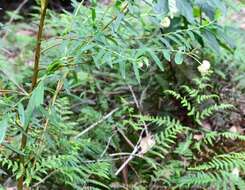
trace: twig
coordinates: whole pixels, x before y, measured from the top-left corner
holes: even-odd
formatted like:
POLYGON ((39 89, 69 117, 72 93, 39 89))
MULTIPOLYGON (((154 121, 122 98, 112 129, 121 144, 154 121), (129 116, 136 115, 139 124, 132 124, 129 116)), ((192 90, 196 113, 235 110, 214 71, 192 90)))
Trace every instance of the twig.
MULTIPOLYGON (((128 85, 128 87, 132 95, 137 108, 138 108, 139 112, 140 113, 141 113, 141 109, 139 101, 138 101, 134 92, 131 86, 132 85, 128 85)), ((143 122, 143 123, 145 130, 147 137, 149 133, 148 131, 148 128, 144 121, 143 122)))
POLYGON ((34 188, 45 182, 49 177, 58 171, 59 170, 55 170, 50 173, 40 181, 36 183, 31 187, 34 188))
POLYGON ((142 158, 142 155, 138 154, 134 154, 129 152, 121 152, 117 153, 113 153, 108 155, 111 157, 123 156, 127 156, 128 159, 128 156, 133 155, 131 156, 138 157, 142 158))
POLYGON ((124 168, 134 157, 134 155, 138 155, 135 153, 138 151, 140 142, 141 142, 143 134, 145 130, 144 128, 141 132, 140 136, 136 145, 134 148, 133 152, 130 154, 128 158, 121 166, 116 172, 115 175, 117 176, 124 168))
POLYGON ((4 94, 15 93, 21 95, 27 95, 25 94, 24 93, 13 90, 1 89, 0 90, 0 94, 4 94))
POLYGON ((114 109, 106 115, 104 116, 98 121, 93 124, 84 130, 74 137, 76 139, 80 137, 95 127, 99 124, 106 120, 108 118, 117 111, 120 109, 118 108, 116 108, 114 109))
POLYGON ((135 147, 133 144, 127 137, 121 129, 117 128, 118 131, 123 137, 129 145, 133 148, 135 147))
MULTIPOLYGON (((86 160, 81 162, 84 163, 86 163, 84 164, 91 163, 104 162, 108 162, 120 160, 123 158, 121 157, 117 157, 119 158, 105 159, 91 160, 86 160)), ((128 156, 124 156, 126 157, 122 157, 124 158, 128 158, 128 156)))
MULTIPOLYGON (((152 81, 152 77, 150 77, 150 78, 147 85, 143 91, 142 92, 140 96, 139 104, 142 110, 143 110, 143 102, 145 98, 146 94, 147 91, 150 86, 152 81)), ((152 69, 150 69, 150 72, 152 72, 152 69)))
POLYGON ((137 108, 140 109, 140 106, 135 94, 133 90, 131 85, 128 85, 128 87, 132 95, 137 108))
POLYGON ((101 159, 103 156, 104 156, 110 145, 110 143, 112 139, 115 134, 111 135, 113 136, 110 136, 108 141, 106 147, 100 156, 101 159))

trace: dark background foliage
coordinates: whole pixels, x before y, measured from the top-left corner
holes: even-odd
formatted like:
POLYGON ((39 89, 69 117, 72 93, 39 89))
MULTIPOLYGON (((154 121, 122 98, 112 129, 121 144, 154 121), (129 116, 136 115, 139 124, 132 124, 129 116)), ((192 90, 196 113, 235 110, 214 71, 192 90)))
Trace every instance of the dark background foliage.
MULTIPOLYGON (((4 15, 6 11, 13 11, 17 9, 19 5, 24 1, 22 0, 0 0, 0 9, 1 7, 0 14, 0 20, 2 21, 6 20, 6 17, 4 15)), ((49 8, 53 10, 60 11, 64 9, 70 11, 74 10, 73 9, 73 7, 71 5, 71 1, 69 0, 50 0, 49 3, 49 8)), ((37 4, 35 0, 28 0, 20 11, 20 14, 25 15, 29 14, 28 13, 33 11, 32 6, 36 6, 37 4)))

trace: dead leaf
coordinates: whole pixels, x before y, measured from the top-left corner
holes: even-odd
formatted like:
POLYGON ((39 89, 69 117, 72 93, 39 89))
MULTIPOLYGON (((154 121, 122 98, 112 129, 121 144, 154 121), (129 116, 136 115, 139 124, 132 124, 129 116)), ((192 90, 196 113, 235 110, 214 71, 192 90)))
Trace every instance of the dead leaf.
POLYGON ((205 121, 202 123, 202 127, 208 130, 211 130, 211 126, 209 122, 205 121))
POLYGON ((143 138, 142 139, 140 143, 140 154, 144 154, 150 150, 155 144, 155 140, 153 136, 153 135, 150 134, 145 137, 143 138))
POLYGON ((202 139, 203 139, 203 135, 201 134, 196 134, 192 137, 196 140, 198 141, 202 139))

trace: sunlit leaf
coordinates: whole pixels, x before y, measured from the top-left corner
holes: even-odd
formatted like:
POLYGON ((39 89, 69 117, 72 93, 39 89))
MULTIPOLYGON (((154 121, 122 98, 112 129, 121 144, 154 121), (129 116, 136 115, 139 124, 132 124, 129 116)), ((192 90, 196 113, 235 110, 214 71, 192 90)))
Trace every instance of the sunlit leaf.
POLYGON ((178 64, 182 64, 183 60, 184 60, 183 53, 181 52, 177 52, 175 56, 175 63, 178 64))
POLYGON ((192 6, 190 2, 187 0, 176 0, 176 4, 178 9, 183 16, 185 16, 190 23, 194 23, 195 21, 193 14, 192 6))

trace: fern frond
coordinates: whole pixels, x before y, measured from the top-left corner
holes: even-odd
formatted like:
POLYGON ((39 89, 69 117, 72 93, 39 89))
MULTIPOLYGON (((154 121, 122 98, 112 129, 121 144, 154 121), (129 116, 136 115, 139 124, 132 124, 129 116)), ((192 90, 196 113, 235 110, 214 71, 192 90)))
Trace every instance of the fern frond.
POLYGON ((202 110, 200 117, 202 119, 206 119, 204 118, 209 117, 211 116, 216 112, 225 110, 234 108, 234 106, 230 104, 226 104, 222 103, 223 104, 218 104, 220 105, 216 104, 212 105, 202 110))
POLYGON ((201 172, 192 173, 180 178, 177 182, 177 187, 181 188, 188 187, 186 188, 195 187, 200 188, 209 187, 213 187, 217 190, 231 189, 234 190, 237 188, 241 190, 245 189, 245 183, 243 179, 231 173, 224 171, 213 172, 209 172, 199 171, 201 172))
POLYGON ((177 100, 181 99, 182 97, 182 95, 173 90, 165 90, 164 93, 172 96, 177 100))
POLYGON ((199 104, 201 104, 206 101, 210 99, 215 99, 219 100, 220 98, 218 95, 214 94, 210 94, 208 95, 198 95, 196 98, 196 102, 199 104))
POLYGON ((192 88, 191 87, 186 85, 182 85, 181 88, 183 88, 186 93, 187 91, 187 94, 188 96, 193 98, 194 97, 198 96, 199 92, 199 90, 192 88))
POLYGON ((222 132, 212 131, 205 134, 204 134, 203 138, 196 143, 195 144, 194 146, 200 151, 201 150, 201 146, 209 145, 213 146, 215 142, 216 142, 222 138, 223 138, 234 141, 235 140, 245 141, 245 136, 237 133, 229 132, 222 132))
POLYGON ((245 153, 231 153, 229 154, 225 154, 216 156, 210 161, 202 164, 198 166, 187 168, 190 170, 200 171, 204 171, 212 169, 214 169, 217 171, 222 170, 226 171, 230 171, 235 168, 238 168, 244 170, 245 168, 245 153))

